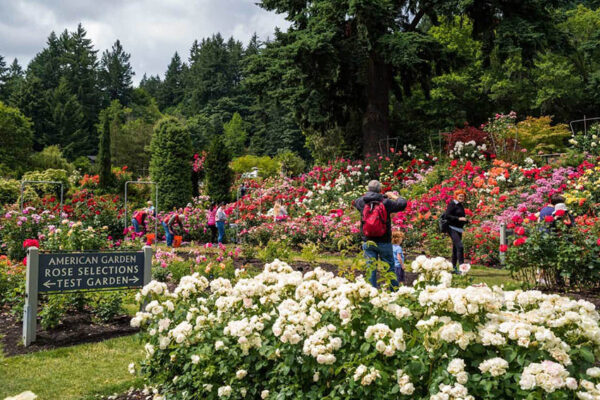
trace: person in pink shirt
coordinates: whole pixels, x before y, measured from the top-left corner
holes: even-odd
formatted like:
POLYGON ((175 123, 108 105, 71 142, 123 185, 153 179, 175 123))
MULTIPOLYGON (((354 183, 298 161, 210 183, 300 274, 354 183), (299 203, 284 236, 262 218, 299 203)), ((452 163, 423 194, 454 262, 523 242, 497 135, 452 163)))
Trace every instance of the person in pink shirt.
POLYGON ((207 210, 207 225, 210 230, 211 234, 211 240, 210 238, 211 243, 216 243, 217 235, 218 230, 216 225, 216 221, 217 205, 214 203, 212 203, 207 210))

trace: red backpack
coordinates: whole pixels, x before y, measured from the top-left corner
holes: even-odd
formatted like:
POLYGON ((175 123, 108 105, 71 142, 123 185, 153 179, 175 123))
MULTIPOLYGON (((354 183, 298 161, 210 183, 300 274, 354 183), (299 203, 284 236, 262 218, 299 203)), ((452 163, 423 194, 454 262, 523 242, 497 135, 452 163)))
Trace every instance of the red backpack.
POLYGON ((366 203, 362 213, 363 227, 363 234, 367 237, 381 237, 385 235, 387 228, 386 224, 387 220, 387 212, 383 203, 381 202, 366 203))

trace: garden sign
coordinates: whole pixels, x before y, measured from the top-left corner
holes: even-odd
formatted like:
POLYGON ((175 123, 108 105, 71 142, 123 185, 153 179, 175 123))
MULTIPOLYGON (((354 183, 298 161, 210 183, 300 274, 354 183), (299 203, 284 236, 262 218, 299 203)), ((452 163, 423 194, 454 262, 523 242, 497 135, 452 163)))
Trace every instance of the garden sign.
POLYGON ((152 250, 150 246, 145 246, 141 252, 82 252, 44 253, 40 254, 37 248, 29 248, 27 262, 26 295, 23 324, 23 339, 25 347, 35 341, 38 293, 45 292, 58 293, 97 290, 106 290, 138 288, 150 282, 151 276, 151 268, 152 250))

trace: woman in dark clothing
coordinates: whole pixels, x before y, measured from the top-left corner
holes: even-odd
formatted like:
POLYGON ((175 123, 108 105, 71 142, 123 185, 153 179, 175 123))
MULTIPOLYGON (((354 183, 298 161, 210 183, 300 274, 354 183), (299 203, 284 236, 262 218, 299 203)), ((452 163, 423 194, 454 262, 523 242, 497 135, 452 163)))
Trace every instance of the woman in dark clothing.
POLYGON ((454 199, 449 202, 445 213, 449 227, 448 232, 452 242, 452 264, 456 273, 458 270, 458 266, 464 263, 464 249, 462 241, 462 235, 464 231, 464 227, 467 222, 466 216, 463 204, 466 194, 464 190, 459 189, 459 190, 454 191, 454 199))

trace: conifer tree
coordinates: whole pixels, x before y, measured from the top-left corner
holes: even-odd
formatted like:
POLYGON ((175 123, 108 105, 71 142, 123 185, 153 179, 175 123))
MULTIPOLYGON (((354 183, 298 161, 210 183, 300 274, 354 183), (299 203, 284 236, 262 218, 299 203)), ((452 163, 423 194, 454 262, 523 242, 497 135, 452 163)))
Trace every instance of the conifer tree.
POLYGON ((132 78, 134 73, 129 61, 131 56, 123 50, 120 40, 117 40, 113 45, 110 51, 107 50, 103 53, 100 66, 100 79, 103 91, 109 101, 118 100, 122 104, 127 106, 131 99, 133 89, 132 84, 132 78))
POLYGON ((223 140, 225 145, 228 149, 233 157, 238 157, 244 153, 247 136, 245 124, 240 114, 236 112, 228 123, 223 125, 224 135, 223 140))
POLYGON ((113 183, 111 167, 111 151, 110 122, 110 116, 109 112, 104 112, 103 124, 100 136, 98 156, 97 160, 99 177, 100 179, 100 186, 106 189, 110 187, 113 183))
POLYGON ((6 101, 6 97, 5 89, 8 78, 8 68, 6 67, 6 63, 3 56, 1 54, 0 56, 0 101, 2 100, 6 101))
POLYGON ((159 108, 163 110, 169 107, 175 107, 182 101, 184 92, 184 70, 185 64, 183 64, 180 57, 176 51, 173 56, 166 72, 164 81, 162 83, 158 98, 159 108))
POLYGON ((205 162, 205 172, 206 176, 207 192, 212 201, 221 202, 221 201, 228 202, 230 199, 230 190, 233 180, 233 172, 229 166, 231 160, 231 156, 228 149, 224 144, 221 136, 215 136, 210 145, 205 162))
POLYGON ((51 115, 51 121, 49 125, 56 136, 52 138, 52 144, 59 144, 66 158, 71 161, 79 156, 91 154, 86 149, 88 147, 88 134, 86 128, 86 122, 82 106, 79 103, 76 96, 70 93, 66 79, 62 78, 58 87, 54 90, 50 99, 51 103, 50 109, 51 115))
POLYGON ((159 197, 158 201, 162 209, 169 210, 175 207, 182 207, 192 199, 191 169, 191 142, 188 129, 174 117, 165 117, 156 124, 150 147, 151 149, 150 173, 153 181, 158 184, 159 197))

